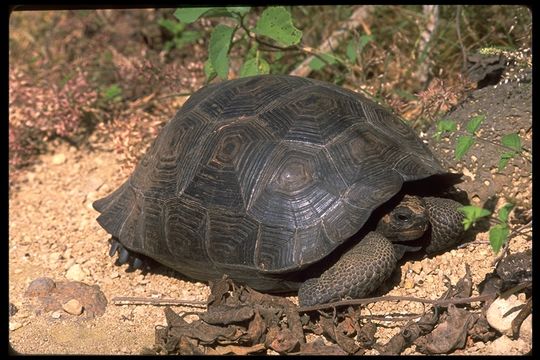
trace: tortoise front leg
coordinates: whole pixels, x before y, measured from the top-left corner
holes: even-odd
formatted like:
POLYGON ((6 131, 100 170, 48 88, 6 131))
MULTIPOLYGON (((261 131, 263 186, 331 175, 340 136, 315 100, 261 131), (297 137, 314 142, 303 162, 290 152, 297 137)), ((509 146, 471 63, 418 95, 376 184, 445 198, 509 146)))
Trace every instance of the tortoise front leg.
POLYGON ((319 277, 310 279, 303 283, 298 292, 300 306, 307 306, 339 300, 346 297, 357 298, 362 298, 380 286, 392 273, 396 265, 397 260, 393 245, 390 241, 378 232, 369 232, 366 237, 346 253, 330 268, 319 277))

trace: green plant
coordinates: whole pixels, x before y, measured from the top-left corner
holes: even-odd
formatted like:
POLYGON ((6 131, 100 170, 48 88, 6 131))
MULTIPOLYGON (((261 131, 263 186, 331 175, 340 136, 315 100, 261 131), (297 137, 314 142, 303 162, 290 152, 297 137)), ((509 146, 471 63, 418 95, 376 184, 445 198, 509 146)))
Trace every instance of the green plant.
MULTIPOLYGON (((465 127, 465 134, 462 134, 457 137, 454 153, 455 159, 459 161, 470 149, 476 141, 481 141, 496 145, 504 151, 500 155, 498 165, 498 171, 502 171, 507 165, 510 159, 520 156, 527 156, 522 146, 519 134, 515 133, 506 134, 501 136, 500 143, 495 143, 478 135, 477 131, 485 119, 485 115, 480 114, 476 116, 471 117, 465 127)), ((446 135, 451 133, 457 131, 457 124, 452 119, 441 119, 436 126, 436 131, 433 137, 440 141, 442 135, 446 135)))
POLYGON ((333 53, 320 53, 310 47, 300 45, 304 33, 294 25, 291 12, 285 6, 271 6, 262 11, 254 26, 248 25, 247 16, 252 10, 248 7, 202 8, 177 8, 174 14, 179 21, 185 23, 191 23, 202 17, 214 17, 218 16, 232 18, 236 23, 234 27, 223 24, 218 24, 213 28, 208 45, 208 60, 205 64, 205 71, 208 81, 217 76, 223 79, 228 78, 230 60, 229 55, 233 46, 237 44, 247 44, 243 57, 243 63, 238 74, 242 77, 246 76, 269 73, 273 67, 277 69, 283 69, 277 62, 282 59, 285 52, 294 53, 302 53, 315 56, 309 64, 311 69, 316 71, 321 70, 328 65, 351 65, 352 59, 356 60, 365 45, 372 40, 372 36, 362 37, 357 41, 352 39, 349 43, 349 59, 333 53), (260 50, 263 45, 265 51, 260 50))
POLYGON ((173 38, 165 42, 163 49, 167 52, 174 48, 181 49, 185 46, 194 42, 201 38, 202 34, 198 31, 187 30, 185 29, 186 25, 185 23, 163 18, 158 20, 158 24, 167 30, 172 34, 173 38))
MULTIPOLYGON (((521 145, 521 139, 517 133, 513 133, 502 135, 499 143, 495 143, 478 135, 478 131, 485 119, 484 115, 480 114, 470 118, 465 127, 464 134, 459 135, 457 138, 454 151, 454 156, 459 162, 476 141, 482 141, 494 144, 503 149, 500 155, 498 165, 498 171, 502 171, 507 165, 509 160, 517 156, 524 156, 524 150, 521 145)), ((489 235, 490 243, 494 252, 498 252, 502 246, 507 241, 509 234, 508 215, 510 211, 515 205, 508 203, 499 210, 497 224, 490 228, 489 235)), ((491 215, 491 211, 474 206, 465 206, 460 209, 464 213, 465 217, 463 222, 465 231, 471 227, 478 219, 491 215)), ((447 135, 457 131, 457 125, 455 121, 448 119, 442 119, 437 124, 435 134, 432 136, 439 141, 443 135, 447 135)))
MULTIPOLYGON (((489 229, 489 238, 490 244, 494 252, 498 253, 502 246, 507 242, 510 232, 508 221, 509 214, 515 205, 511 203, 507 203, 498 211, 498 217, 494 220, 498 223, 489 229)), ((476 206, 461 206, 460 210, 465 216, 463 221, 464 229, 467 230, 472 226, 481 218, 492 215, 490 211, 476 206)))
POLYGON ((259 43, 276 48, 284 48, 298 44, 302 36, 302 32, 293 25, 290 12, 283 6, 265 8, 254 27, 250 27, 246 24, 245 17, 251 8, 247 7, 201 8, 178 8, 173 15, 183 24, 189 24, 203 16, 208 17, 214 17, 218 16, 231 18, 236 23, 234 27, 223 24, 218 24, 213 28, 208 45, 208 59, 205 64, 205 71, 208 81, 217 76, 223 79, 228 79, 230 61, 229 56, 232 46, 238 43, 247 41, 248 45, 240 72, 240 76, 246 76, 270 73, 270 67, 267 60, 259 50, 259 43), (239 40, 234 38, 239 33, 239 40))

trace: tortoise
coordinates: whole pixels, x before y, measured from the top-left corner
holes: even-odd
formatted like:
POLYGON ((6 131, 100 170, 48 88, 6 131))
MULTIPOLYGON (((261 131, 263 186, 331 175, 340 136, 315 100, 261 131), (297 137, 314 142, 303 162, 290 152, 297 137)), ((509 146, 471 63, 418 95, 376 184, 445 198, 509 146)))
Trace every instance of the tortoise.
POLYGON ((195 92, 160 132, 125 183, 109 195, 94 202, 93 206, 100 214, 96 221, 112 236, 110 254, 119 253, 118 263, 140 268, 143 257, 149 257, 195 280, 210 281, 219 279, 225 274, 236 281, 265 292, 298 292, 300 305, 310 305, 369 294, 387 279, 405 252, 419 250, 420 246, 407 245, 407 241, 430 235, 425 251, 430 254, 457 245, 462 233, 462 215, 457 209, 461 204, 451 199, 404 195, 361 240, 348 244, 366 224, 375 210, 400 194, 403 183, 449 174, 408 125, 387 110, 357 93, 329 83, 307 78, 282 75, 257 75, 208 85, 195 92), (331 258, 342 251, 343 255, 332 263, 331 258), (327 269, 320 275, 315 268, 327 269))

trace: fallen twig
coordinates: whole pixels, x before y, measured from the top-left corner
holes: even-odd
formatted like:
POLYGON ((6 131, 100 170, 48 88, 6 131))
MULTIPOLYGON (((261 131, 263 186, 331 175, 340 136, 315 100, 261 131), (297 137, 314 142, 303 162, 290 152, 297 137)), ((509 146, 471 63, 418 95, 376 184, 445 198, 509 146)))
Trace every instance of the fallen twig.
POLYGON ((344 300, 328 303, 302 307, 297 308, 299 312, 306 312, 341 306, 356 305, 361 305, 375 302, 386 301, 413 301, 441 306, 446 306, 450 304, 460 304, 481 301, 485 301, 491 298, 494 295, 480 295, 480 296, 456 299, 440 300, 423 299, 419 298, 403 296, 386 296, 369 298, 359 299, 344 300))
POLYGON ((115 305, 143 305, 166 306, 188 306, 201 307, 206 308, 206 301, 197 301, 170 299, 144 298, 142 297, 116 297, 110 300, 115 305))

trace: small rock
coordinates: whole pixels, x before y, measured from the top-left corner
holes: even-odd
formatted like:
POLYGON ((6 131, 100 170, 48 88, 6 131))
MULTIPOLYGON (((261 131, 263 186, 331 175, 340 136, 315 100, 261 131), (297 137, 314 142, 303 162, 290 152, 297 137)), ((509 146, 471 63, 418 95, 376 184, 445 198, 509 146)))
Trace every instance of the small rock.
POLYGON ((62 258, 62 254, 59 252, 54 252, 50 254, 48 258, 50 264, 51 263, 55 263, 62 258))
POLYGON ((420 274, 423 268, 423 266, 421 262, 416 262, 412 264, 411 264, 410 268, 414 273, 419 274, 420 274))
POLYGON ((61 318, 61 311, 57 310, 59 311, 54 311, 51 315, 51 316, 53 319, 57 319, 61 318))
POLYGON ((59 154, 54 155, 52 159, 52 164, 57 165, 59 165, 65 163, 66 159, 66 157, 63 153, 59 153, 59 154))
POLYGON ((83 312, 83 308, 79 301, 75 299, 71 299, 62 306, 63 309, 68 313, 74 315, 79 315, 83 312))
POLYGON ((67 271, 65 277, 70 280, 77 281, 82 281, 86 276, 86 275, 82 268, 79 264, 73 264, 67 271))
POLYGON ((12 303, 10 301, 9 306, 9 315, 10 317, 14 315, 18 312, 18 308, 12 303))
POLYGON ((532 314, 530 314, 523 322, 521 325, 519 332, 519 338, 522 339, 528 343, 532 343, 532 314))
POLYGON ((486 344, 484 342, 480 341, 478 342, 476 342, 475 345, 477 349, 482 349, 486 347, 486 344))
POLYGON ((415 284, 413 279, 408 278, 406 279, 405 280, 403 286, 406 289, 411 289, 413 288, 415 284))
POLYGON ((524 303, 518 300, 517 296, 512 295, 506 299, 499 298, 492 303, 488 309, 486 313, 486 318, 490 326, 494 328, 503 334, 511 336, 512 334, 511 324, 513 320, 519 313, 519 308, 511 312, 505 316, 510 310, 524 304, 524 303))
POLYGON ((516 340, 512 340, 503 334, 502 336, 495 340, 484 348, 482 352, 483 354, 502 355, 522 355, 527 353, 531 350, 531 346, 521 339, 516 340))
POLYGON ((26 296, 34 297, 43 296, 49 295, 51 291, 55 288, 56 284, 52 279, 44 277, 38 278, 32 281, 29 285, 25 293, 26 296))
POLYGON ((69 270, 75 263, 75 259, 70 257, 66 257, 68 256, 65 257, 69 260, 67 260, 65 266, 64 264, 64 269, 69 270))
POLYGON ((27 179, 29 183, 35 182, 34 181, 36 177, 36 174, 32 172, 30 172, 26 174, 27 179))
POLYGON ((23 324, 18 322, 14 322, 10 321, 9 324, 9 330, 12 331, 16 330, 22 327, 23 325, 23 324))

